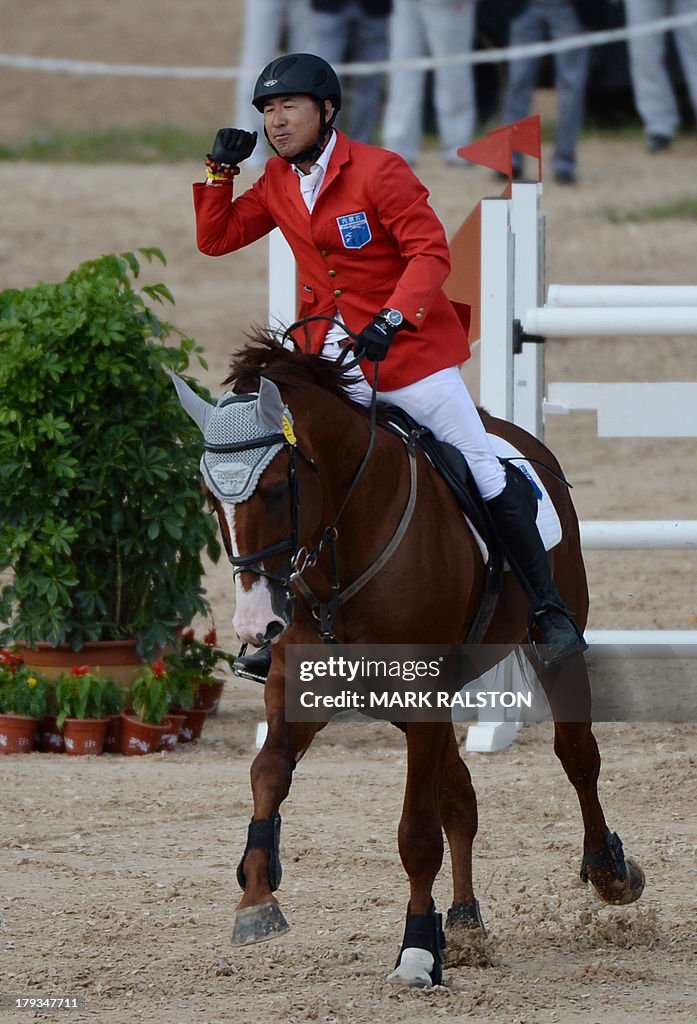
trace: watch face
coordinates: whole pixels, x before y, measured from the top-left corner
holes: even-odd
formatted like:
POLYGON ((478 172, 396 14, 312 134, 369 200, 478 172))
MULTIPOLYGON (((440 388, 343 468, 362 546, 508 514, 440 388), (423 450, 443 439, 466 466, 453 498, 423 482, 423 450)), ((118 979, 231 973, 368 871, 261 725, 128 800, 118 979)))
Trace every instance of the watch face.
POLYGON ((403 321, 403 316, 399 310, 389 309, 384 312, 383 316, 392 327, 399 327, 403 321))

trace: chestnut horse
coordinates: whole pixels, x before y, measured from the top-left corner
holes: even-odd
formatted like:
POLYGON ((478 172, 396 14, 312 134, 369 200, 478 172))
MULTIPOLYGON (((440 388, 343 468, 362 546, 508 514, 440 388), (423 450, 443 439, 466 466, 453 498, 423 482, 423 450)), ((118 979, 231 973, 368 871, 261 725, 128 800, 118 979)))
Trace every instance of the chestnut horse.
MULTIPOLYGON (((260 335, 232 359, 228 393, 213 408, 175 378, 180 399, 204 432, 206 453, 201 463, 229 557, 235 567, 236 607, 233 622, 241 640, 255 644, 271 640, 273 653, 265 694, 268 736, 252 765, 253 816, 238 876, 243 892, 237 911, 232 941, 240 945, 272 938, 288 928, 274 893, 280 880, 280 806, 289 792, 294 768, 324 723, 285 720, 285 657, 287 645, 320 643, 319 637, 345 644, 462 644, 479 610, 485 586, 485 565, 474 537, 450 490, 421 451, 416 454, 417 487, 414 493, 404 440, 379 426, 373 431, 368 413, 346 397, 346 374, 333 362, 289 350, 260 335), (224 438, 216 416, 232 409, 248 425, 224 438), (405 507, 413 505, 406 524, 405 507)), ((418 987, 440 983, 444 938, 432 898, 432 886, 442 864, 444 832, 452 853, 453 898, 445 928, 450 964, 457 962, 456 951, 485 934, 472 884, 472 848, 477 828, 477 805, 469 771, 460 756, 452 722, 398 722, 406 738, 407 776, 397 843, 410 888, 405 937, 391 981, 418 987)), ((608 904, 628 903, 640 897, 644 882, 641 868, 623 854, 621 841, 608 828, 596 788, 601 760, 590 722, 590 687, 583 654, 547 668, 527 645, 527 600, 512 573, 507 573, 482 643, 512 650, 521 645, 539 678, 555 718, 554 750, 578 796, 584 831, 582 876, 608 904), (563 695, 573 686, 579 721, 562 721, 563 695)), ((559 515, 563 538, 550 553, 557 588, 582 629, 587 621, 588 593, 576 515, 557 460, 543 444, 516 426, 481 413, 488 431, 506 439, 534 463, 559 515)))

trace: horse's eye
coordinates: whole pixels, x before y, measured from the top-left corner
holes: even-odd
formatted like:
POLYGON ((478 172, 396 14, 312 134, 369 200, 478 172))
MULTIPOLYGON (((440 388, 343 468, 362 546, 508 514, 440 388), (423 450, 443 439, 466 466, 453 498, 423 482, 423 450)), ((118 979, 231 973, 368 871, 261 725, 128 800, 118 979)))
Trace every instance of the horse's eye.
POLYGON ((284 481, 259 488, 261 495, 270 512, 277 509, 283 504, 288 492, 288 485, 284 481))

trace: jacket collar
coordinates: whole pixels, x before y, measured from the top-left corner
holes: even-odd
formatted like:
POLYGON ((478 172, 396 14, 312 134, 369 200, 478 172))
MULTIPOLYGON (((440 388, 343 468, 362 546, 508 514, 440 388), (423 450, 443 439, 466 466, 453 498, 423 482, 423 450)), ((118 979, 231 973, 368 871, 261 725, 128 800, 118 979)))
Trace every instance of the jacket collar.
MULTIPOLYGON (((327 189, 338 175, 341 167, 350 160, 350 141, 348 137, 335 128, 336 142, 328 164, 323 182, 316 200, 315 209, 317 204, 327 189)), ((285 163, 285 190, 289 199, 297 209, 307 217, 310 216, 300 191, 297 175, 291 165, 285 163)))
POLYGON ((328 165, 324 180, 318 198, 318 200, 337 176, 342 166, 348 162, 350 158, 350 141, 346 135, 334 128, 336 135, 336 143, 328 165))

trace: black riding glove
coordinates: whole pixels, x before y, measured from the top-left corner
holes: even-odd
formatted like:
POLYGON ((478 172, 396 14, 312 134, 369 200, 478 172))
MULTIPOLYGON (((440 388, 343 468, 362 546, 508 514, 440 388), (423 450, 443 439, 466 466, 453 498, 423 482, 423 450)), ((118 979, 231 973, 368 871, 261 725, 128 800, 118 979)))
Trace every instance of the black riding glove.
POLYGON ((217 165, 237 167, 241 161, 246 160, 252 153, 257 143, 257 132, 248 132, 242 129, 228 128, 221 128, 217 133, 212 151, 209 157, 217 165))
POLYGON ((382 314, 378 314, 367 326, 362 329, 354 343, 353 351, 356 358, 364 356, 370 361, 377 362, 383 361, 386 357, 395 335, 405 325, 394 326, 389 323, 382 314))

